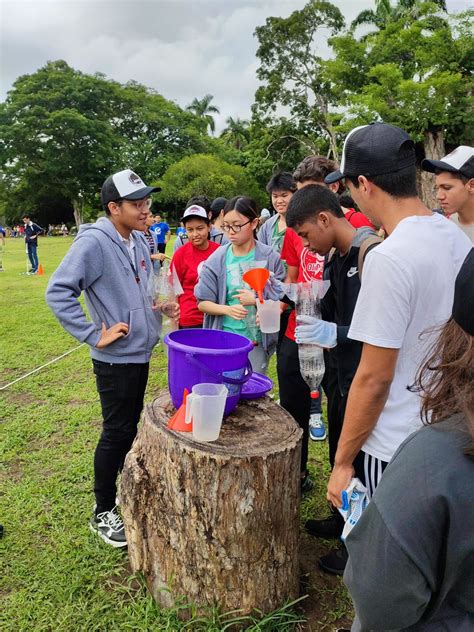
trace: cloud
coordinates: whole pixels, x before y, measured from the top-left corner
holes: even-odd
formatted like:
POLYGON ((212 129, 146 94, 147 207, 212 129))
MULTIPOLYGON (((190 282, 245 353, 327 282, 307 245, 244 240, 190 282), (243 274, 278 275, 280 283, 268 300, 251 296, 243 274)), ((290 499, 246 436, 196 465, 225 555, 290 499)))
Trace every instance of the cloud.
MULTIPOLYGON (((0 0, 0 78, 0 98, 4 98, 17 76, 34 72, 50 60, 63 59, 73 67, 87 73, 103 72, 107 77, 124 83, 133 80, 154 88, 166 97, 184 107, 194 99, 208 93, 214 94, 214 103, 220 107, 221 115, 217 117, 218 128, 222 127, 227 116, 248 118, 258 84, 256 73, 258 62, 255 56, 257 42, 253 35, 256 26, 263 24, 269 15, 286 16, 305 5, 305 0, 242 0, 238 1, 218 0, 129 1, 43 0, 0 0)), ((335 0, 349 23, 359 11, 373 6, 372 0, 335 0)), ((467 8, 468 0, 453 0, 448 3, 451 10, 467 8)))

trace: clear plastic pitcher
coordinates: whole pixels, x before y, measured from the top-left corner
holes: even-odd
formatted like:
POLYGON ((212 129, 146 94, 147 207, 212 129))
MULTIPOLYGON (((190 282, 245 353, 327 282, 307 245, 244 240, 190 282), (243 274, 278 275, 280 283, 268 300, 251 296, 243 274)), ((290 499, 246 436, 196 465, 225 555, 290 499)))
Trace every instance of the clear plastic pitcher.
POLYGON ((220 433, 228 390, 223 384, 202 383, 192 386, 192 392, 187 396, 186 405, 186 415, 185 422, 193 424, 193 438, 198 441, 208 442, 217 440, 220 433))
POLYGON ((280 302, 268 299, 261 303, 258 299, 256 303, 258 315, 259 315, 260 327, 262 333, 269 334, 279 332, 280 326, 280 302))

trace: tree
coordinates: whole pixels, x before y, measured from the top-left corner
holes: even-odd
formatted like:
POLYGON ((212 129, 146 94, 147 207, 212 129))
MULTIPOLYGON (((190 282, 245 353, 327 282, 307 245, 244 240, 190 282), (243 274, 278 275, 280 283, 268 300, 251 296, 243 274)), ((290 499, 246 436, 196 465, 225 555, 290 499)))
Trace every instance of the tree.
POLYGON ((331 85, 324 72, 324 63, 317 51, 317 45, 323 37, 322 32, 334 35, 344 27, 344 19, 339 9, 329 2, 312 0, 302 9, 294 12, 287 18, 268 17, 264 26, 257 27, 255 33, 259 43, 257 55, 260 60, 257 76, 263 84, 255 94, 254 116, 270 124, 272 116, 282 107, 289 110, 291 123, 301 132, 312 139, 313 146, 319 136, 326 137, 329 145, 329 153, 338 158, 338 143, 330 109, 333 99, 331 85))
POLYGON ((51 62, 32 75, 26 75, 18 78, 1 107, 0 128, 0 154, 4 177, 12 196, 27 201, 54 196, 72 201, 76 223, 81 224, 85 205, 91 198, 91 192, 96 192, 113 165, 115 152, 119 149, 119 139, 109 124, 117 97, 117 85, 96 76, 85 75, 72 69, 63 61, 51 62))
POLYGON ((212 155, 197 154, 185 158, 170 166, 158 184, 163 188, 159 195, 160 199, 166 203, 178 201, 182 205, 191 197, 195 195, 206 195, 211 199, 222 196, 228 198, 238 195, 247 195, 254 198, 260 204, 266 204, 266 196, 259 188, 255 180, 242 166, 232 165, 212 155))
POLYGON ((215 130, 215 122, 212 114, 219 114, 220 112, 219 108, 211 103, 214 97, 210 94, 206 94, 202 99, 194 98, 192 102, 186 108, 186 110, 192 112, 197 116, 203 119, 206 123, 206 130, 208 127, 213 134, 215 130))
POLYGON ((67 200, 73 207, 77 225, 99 208, 99 193, 102 182, 110 174, 125 168, 134 168, 147 182, 154 182, 174 161, 192 153, 209 151, 210 138, 202 127, 202 121, 190 112, 186 112, 154 91, 134 82, 124 86, 108 80, 102 74, 87 75, 71 68, 63 61, 50 62, 34 74, 21 77, 15 82, 4 103, 0 105, 0 164, 4 165, 2 172, 7 208, 14 209, 19 207, 30 212, 41 212, 45 207, 42 201, 48 199, 67 200))
MULTIPOLYGON (((426 0, 399 0, 397 4, 392 5, 390 0, 375 0, 375 11, 371 9, 364 10, 355 18, 351 24, 351 29, 354 30, 359 26, 369 24, 376 26, 380 30, 384 28, 387 23, 405 18, 412 19, 417 18, 421 15, 422 7, 426 0)), ((442 11, 447 12, 447 9, 445 0, 431 0, 442 11)))
MULTIPOLYGON (((384 28, 361 41, 357 41, 352 34, 332 38, 330 42, 336 54, 335 59, 327 61, 328 73, 332 79, 332 88, 346 109, 343 123, 347 129, 379 119, 404 128, 418 144, 419 157, 438 159, 446 153, 445 142, 455 145, 472 142, 472 54, 473 44, 469 16, 465 14, 443 18, 438 15, 436 5, 426 2, 420 9, 419 18, 408 20, 405 15, 386 24, 384 28)), ((424 199, 430 206, 435 204, 432 179, 421 171, 420 182, 424 199)))
POLYGON ((227 127, 221 132, 221 138, 228 144, 232 145, 235 149, 240 150, 250 141, 249 122, 238 118, 228 117, 226 120, 227 127))

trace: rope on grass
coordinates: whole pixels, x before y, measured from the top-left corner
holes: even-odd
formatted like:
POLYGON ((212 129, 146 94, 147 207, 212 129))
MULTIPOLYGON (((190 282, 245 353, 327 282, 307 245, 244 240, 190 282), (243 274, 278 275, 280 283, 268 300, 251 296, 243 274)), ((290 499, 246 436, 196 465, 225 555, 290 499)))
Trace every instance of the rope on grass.
POLYGON ((31 371, 24 375, 1 387, 0 386, 0 391, 4 390, 16 383, 36 373, 46 367, 54 363, 75 351, 83 346, 87 343, 83 343, 78 346, 51 360, 45 364, 31 371))

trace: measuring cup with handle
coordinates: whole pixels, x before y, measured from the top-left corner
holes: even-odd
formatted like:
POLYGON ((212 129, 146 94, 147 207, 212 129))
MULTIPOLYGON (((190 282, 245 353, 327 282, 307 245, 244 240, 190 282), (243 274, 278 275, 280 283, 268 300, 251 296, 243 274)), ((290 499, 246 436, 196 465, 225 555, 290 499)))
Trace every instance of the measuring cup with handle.
POLYGON ((193 439, 199 441, 208 442, 217 440, 220 433, 228 390, 226 386, 222 384, 202 383, 192 386, 192 392, 187 396, 186 405, 186 411, 185 422, 193 424, 193 439))

